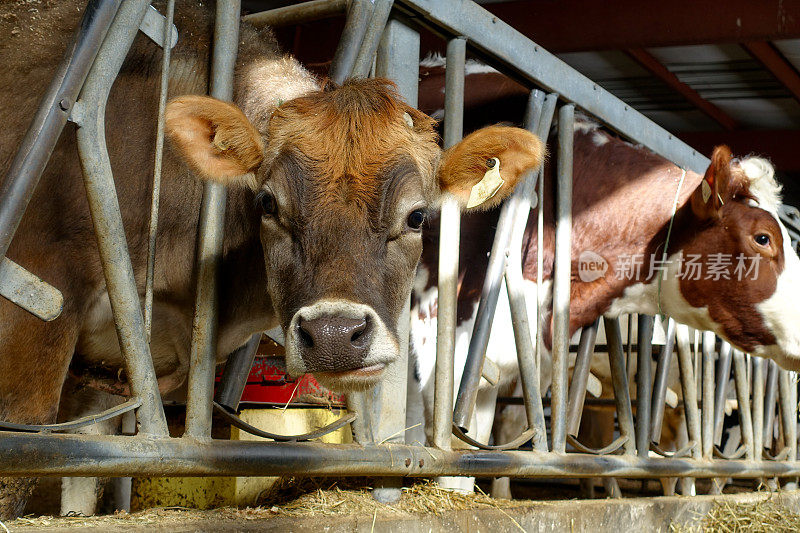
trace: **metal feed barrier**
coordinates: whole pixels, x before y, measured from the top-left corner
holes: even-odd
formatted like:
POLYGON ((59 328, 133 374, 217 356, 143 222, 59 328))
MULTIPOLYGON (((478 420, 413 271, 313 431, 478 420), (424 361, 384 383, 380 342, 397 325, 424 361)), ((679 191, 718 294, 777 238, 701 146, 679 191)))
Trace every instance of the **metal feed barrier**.
MULTIPOLYGON (((195 476, 354 475, 383 476, 377 490, 386 500, 395 497, 402 476, 622 477, 627 478, 794 478, 800 476, 797 454, 797 388, 795 375, 722 345, 717 353, 714 335, 704 335, 702 356, 693 357, 687 330, 671 322, 651 381, 653 317, 639 317, 636 414, 634 418, 619 321, 604 319, 620 437, 604 449, 592 450, 577 440, 598 323, 582 331, 571 387, 568 383, 572 143, 576 106, 623 136, 686 168, 703 174, 709 160, 473 2, 462 0, 319 0, 248 16, 253 22, 279 24, 308 20, 347 11, 345 28, 330 71, 334 81, 372 73, 394 79, 408 104, 417 105, 421 26, 447 38, 445 147, 461 139, 466 50, 532 88, 524 126, 545 138, 558 111, 557 220, 553 298, 554 330, 551 424, 548 432, 538 377, 541 334, 532 339, 528 325, 539 317, 527 315, 522 285, 520 248, 530 208, 539 201, 539 243, 542 229, 543 173, 531 173, 502 209, 464 373, 452 411, 460 214, 452 198, 442 206, 434 433, 433 447, 404 445, 408 343, 399 360, 388 368, 385 381, 370 392, 350 395, 353 428, 358 444, 333 445, 298 441, 319 435, 277 436, 290 442, 212 441, 211 428, 218 295, 215 280, 222 248, 225 188, 206 184, 201 214, 197 298, 192 344, 185 435, 170 439, 148 345, 152 308, 152 278, 169 51, 174 42, 171 0, 165 18, 153 13, 148 0, 91 0, 74 43, 45 98, 0 191, 0 258, 4 255, 66 120, 77 122, 79 152, 106 281, 133 399, 100 417, 110 417, 135 409, 139 433, 134 436, 90 436, 53 433, 92 423, 98 418, 48 426, 0 424, 0 474, 16 476, 195 476), (112 84, 144 19, 164 51, 145 313, 141 310, 105 143, 105 104, 112 84), (466 435, 484 365, 489 332, 503 278, 509 293, 528 427, 519 440, 503 445, 476 442, 466 435), (676 344, 689 444, 672 454, 659 447, 669 369, 676 344), (729 457, 719 450, 731 366, 733 371, 743 445, 729 457), (776 422, 781 427, 784 446, 775 457, 769 456, 776 422), (451 451, 453 433, 479 449, 451 451), (533 451, 511 450, 532 439, 533 451)), ((240 14, 239 1, 218 2, 210 94, 230 100, 240 14)), ((0 294, 46 320, 58 315, 60 293, 4 258, 0 268, 0 294), (12 290, 23 283, 29 290, 12 290)), ((235 412, 258 343, 253 340, 230 357, 217 401, 220 408, 235 412)), ((794 238, 800 229, 796 212, 783 213, 794 238)))

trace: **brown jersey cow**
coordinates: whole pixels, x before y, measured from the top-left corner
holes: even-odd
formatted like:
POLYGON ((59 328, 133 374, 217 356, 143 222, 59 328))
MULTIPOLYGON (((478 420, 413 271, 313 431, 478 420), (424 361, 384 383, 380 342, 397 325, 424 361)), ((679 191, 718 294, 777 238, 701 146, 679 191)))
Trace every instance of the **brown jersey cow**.
MULTIPOLYGON (((186 376, 195 289, 193 272, 202 184, 196 176, 229 184, 221 274, 218 351, 223 358, 255 332, 281 325, 287 337, 287 366, 293 373, 315 372, 332 388, 366 387, 379 379, 385 366, 398 356, 397 320, 409 292, 422 248, 421 225, 446 192, 466 203, 472 189, 497 162, 505 185, 483 207, 495 205, 509 193, 523 172, 541 164, 544 148, 536 137, 520 128, 492 127, 476 132, 446 153, 439 148, 432 119, 405 104, 387 80, 353 80, 336 87, 316 79, 293 58, 281 54, 271 34, 243 27, 236 69, 235 105, 205 97, 212 21, 208 8, 181 2, 175 21, 181 37, 173 53, 169 94, 195 94, 174 99, 167 109, 167 130, 174 148, 165 158, 156 259, 154 310, 151 352, 163 393, 180 385, 186 376)), ((25 423, 54 422, 61 388, 71 361, 79 367, 123 367, 81 176, 73 127, 66 128, 8 252, 7 256, 62 290, 65 303, 61 317, 47 324, 7 301, 0 302, 0 419, 25 423)), ((139 35, 112 92, 108 106, 107 139, 131 257, 140 291, 144 285, 160 53, 158 46, 139 35)), ((4 69, 0 118, 4 126, 0 155, 4 174, 38 101, 38 89, 45 87, 77 19, 77 1, 41 4, 35 14, 26 10, 1 19, 0 63, 4 69)), ((0 479, 0 518, 18 514, 32 482, 0 479)))

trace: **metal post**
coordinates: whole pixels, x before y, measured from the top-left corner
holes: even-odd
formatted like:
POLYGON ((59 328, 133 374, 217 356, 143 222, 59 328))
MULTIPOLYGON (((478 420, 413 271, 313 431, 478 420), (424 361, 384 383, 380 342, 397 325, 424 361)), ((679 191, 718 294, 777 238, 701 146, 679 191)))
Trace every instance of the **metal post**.
POLYGON ((718 371, 716 377, 714 412, 714 444, 720 446, 721 442, 724 418, 725 406, 727 401, 732 358, 732 347, 728 342, 722 341, 719 354, 719 358, 718 371))
POLYGON ((556 193, 556 212, 555 263, 553 280, 553 351, 552 355, 551 416, 552 450, 557 453, 564 453, 566 444, 566 431, 567 361, 569 353, 570 335, 570 297, 571 257, 572 193, 573 148, 574 132, 574 105, 568 103, 560 108, 558 130, 559 137, 558 150, 558 171, 556 193))
POLYGON ((352 73, 373 9, 373 3, 369 0, 351 0, 348 5, 346 19, 342 34, 333 57, 329 72, 330 79, 339 84, 343 83, 352 73))
POLYGON ((255 13, 244 16, 242 20, 254 26, 265 26, 276 27, 315 21, 338 15, 347 8, 348 0, 312 0, 297 4, 255 13))
POLYGON ((169 70, 171 54, 172 32, 175 0, 168 0, 167 5, 163 31, 163 51, 156 139, 153 184, 152 188, 148 246, 148 257, 146 274, 145 293, 144 320, 148 343, 151 339, 155 260, 161 177, 162 173, 165 129, 165 111, 167 100, 169 80, 169 70))
MULTIPOLYGON (((219 297, 217 279, 222 253, 226 199, 225 187, 220 184, 207 182, 204 187, 199 226, 200 233, 197 256, 197 281, 195 311, 188 383, 186 422, 186 435, 198 438, 211 438, 212 396, 216 357, 218 310, 219 297)), ((215 24, 210 91, 211 96, 223 100, 231 100, 233 95, 233 79, 239 31, 240 0, 217 3, 215 24)))
MULTIPOLYGON (((379 442, 405 443, 407 395, 408 359, 410 298, 411 286, 409 285, 404 300, 405 304, 399 318, 398 331, 400 346, 398 359, 388 366, 380 386, 378 398, 379 414, 376 431, 379 442)), ((394 80, 399 91, 409 105, 413 107, 417 107, 419 58, 420 54, 420 37, 418 32, 396 20, 390 20, 386 26, 377 51, 376 75, 394 80)), ((402 478, 381 478, 376 481, 373 495, 376 500, 386 503, 396 502, 401 497, 402 478)))
POLYGON ((706 331, 703 335, 702 360, 702 409, 701 413, 702 421, 702 452, 704 458, 708 459, 712 458, 713 446, 714 418, 715 356, 715 349, 716 337, 714 333, 706 331))
POLYGON ((367 77, 371 69, 379 43, 393 6, 393 0, 373 0, 374 4, 366 31, 362 40, 360 49, 356 57, 352 72, 352 77, 367 77))
POLYGON ((675 342, 675 335, 676 323, 673 318, 668 318, 665 344, 662 348, 657 364, 653 389, 651 416, 651 431, 650 438, 652 442, 659 443, 661 438, 666 397, 670 365, 673 358, 673 354, 675 342))
POLYGON ((761 458, 764 446, 764 401, 767 360, 761 358, 753 357, 752 411, 753 436, 756 456, 757 460, 761 458))
POLYGON ((625 438, 624 449, 626 455, 635 455, 635 434, 630 395, 624 361, 625 355, 622 344, 620 328, 618 319, 603 318, 609 357, 609 361, 614 392, 618 423, 621 437, 625 438))
POLYGON ((0 258, 5 256, 12 239, 67 120, 97 54, 120 6, 122 0, 90 0, 87 5, 81 23, 40 103, 35 115, 0 187, 0 258))
POLYGON ((765 408, 763 432, 764 440, 764 448, 771 449, 774 433, 775 413, 776 401, 778 389, 778 374, 780 370, 776 362, 769 359, 768 363, 768 374, 764 399, 765 408))
POLYGON ((599 321, 599 317, 595 323, 582 329, 570 386, 566 423, 567 433, 576 438, 580 428, 581 414, 583 409, 591 362, 593 355, 599 321))
MULTIPOLYGON (((460 232, 460 215, 458 203, 454 197, 446 197, 442 204, 440 227, 437 336, 437 351, 434 402, 434 419, 433 442, 436 447, 447 450, 450 446, 451 430, 453 419, 454 359, 457 300, 458 267, 460 232)), ((444 144, 447 149, 461 140, 463 130, 463 100, 466 39, 457 37, 448 41, 446 71, 444 144)))
POLYGON ((737 398, 740 427, 747 460, 754 460, 756 455, 750 406, 749 384, 747 377, 745 355, 738 350, 733 349, 734 376, 737 398))
POLYGON ((676 330, 676 339, 678 351, 678 358, 687 430, 689 440, 692 444, 692 456, 699 459, 702 455, 701 442, 701 426, 697 403, 697 389, 692 358, 692 354, 688 332, 688 327, 684 325, 677 325, 676 330))
POLYGON ((113 82, 138 31, 139 25, 149 4, 147 0, 130 0, 122 5, 108 32, 94 64, 86 79, 81 96, 81 119, 77 134, 78 149, 84 176, 84 180, 113 315, 132 393, 143 401, 137 412, 141 433, 167 436, 167 425, 144 327, 142 312, 129 254, 105 138, 105 105, 113 82))
POLYGON ((636 441, 638 456, 643 457, 648 457, 651 427, 650 423, 652 384, 652 341, 654 326, 654 316, 639 314, 638 319, 638 335, 637 342, 638 346, 637 361, 637 398, 636 441))
POLYGON ((261 340, 262 334, 257 332, 244 344, 228 356, 216 395, 216 402, 233 413, 237 412, 239 404, 261 340))

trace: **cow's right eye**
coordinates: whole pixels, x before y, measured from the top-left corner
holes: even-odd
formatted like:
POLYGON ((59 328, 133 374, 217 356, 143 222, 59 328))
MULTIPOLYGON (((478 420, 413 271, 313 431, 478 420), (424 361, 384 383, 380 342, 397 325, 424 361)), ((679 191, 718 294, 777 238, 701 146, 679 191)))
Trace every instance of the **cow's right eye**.
POLYGON ((265 216, 274 216, 277 211, 277 203, 274 196, 270 193, 266 191, 260 191, 256 197, 256 203, 261 207, 262 211, 265 216))

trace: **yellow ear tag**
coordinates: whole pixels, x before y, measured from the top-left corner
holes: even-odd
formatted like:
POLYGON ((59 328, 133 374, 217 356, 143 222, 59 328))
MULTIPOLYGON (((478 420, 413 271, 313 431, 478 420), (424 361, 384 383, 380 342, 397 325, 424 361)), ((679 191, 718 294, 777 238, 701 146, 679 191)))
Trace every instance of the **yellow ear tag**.
POLYGON ((711 188, 708 182, 704 179, 701 183, 701 190, 702 196, 704 203, 707 203, 712 193, 711 188))
POLYGON ((498 158, 493 158, 486 161, 489 168, 482 179, 472 187, 467 205, 467 208, 475 207, 485 202, 493 197, 499 190, 504 183, 500 173, 500 162, 498 158))

